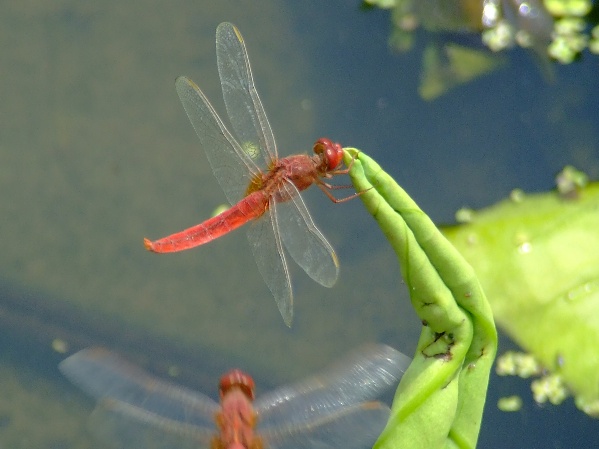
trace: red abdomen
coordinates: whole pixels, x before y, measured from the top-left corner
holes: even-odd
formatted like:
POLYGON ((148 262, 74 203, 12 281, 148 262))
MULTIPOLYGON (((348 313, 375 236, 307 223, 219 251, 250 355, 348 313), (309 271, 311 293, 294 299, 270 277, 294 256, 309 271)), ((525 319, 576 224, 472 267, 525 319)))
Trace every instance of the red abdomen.
POLYGON ((268 197, 261 191, 257 191, 244 198, 235 205, 220 214, 186 230, 173 234, 155 241, 144 239, 144 244, 147 249, 154 252, 161 253, 177 252, 198 246, 204 244, 222 236, 238 228, 246 223, 259 217, 264 214, 268 207, 268 197))

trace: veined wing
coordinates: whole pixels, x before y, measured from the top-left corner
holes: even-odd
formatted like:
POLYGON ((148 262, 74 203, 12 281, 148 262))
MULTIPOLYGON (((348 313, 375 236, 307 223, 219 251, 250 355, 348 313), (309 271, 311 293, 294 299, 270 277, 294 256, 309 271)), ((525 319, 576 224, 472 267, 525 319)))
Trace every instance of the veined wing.
POLYGON ((271 198, 269 202, 269 207, 261 217, 250 224, 247 234, 250 245, 259 270, 264 280, 274 297, 285 324, 290 327, 293 319, 293 299, 290 276, 277 223, 277 209, 282 203, 277 203, 271 198))
POLYGON ((329 415, 321 416, 300 425, 292 426, 283 426, 260 431, 260 435, 268 449, 367 449, 371 448, 383 430, 390 414, 390 409, 385 405, 379 402, 365 402, 341 409, 329 415))
POLYGON ((331 287, 338 277, 339 265, 336 255, 332 247, 316 227, 296 187, 290 182, 285 182, 281 187, 286 190, 284 196, 291 198, 288 202, 277 202, 272 196, 269 202, 269 207, 262 217, 252 223, 248 231, 248 239, 261 275, 274 297, 285 323, 291 327, 293 315, 293 295, 289 271, 283 248, 283 244, 294 259, 310 277, 324 286, 331 287))
POLYGON ((245 195, 246 190, 249 185, 253 175, 259 173, 258 167, 250 157, 240 146, 226 128, 214 109, 197 85, 188 78, 181 76, 175 82, 177 92, 190 121, 194 128, 211 166, 215 176, 224 191, 229 203, 234 204, 245 195))
POLYGON ((216 430, 192 425, 156 414, 142 408, 110 398, 100 400, 100 401, 92 413, 89 422, 92 431, 99 439, 111 443, 113 447, 120 449, 142 448, 147 449, 209 449, 216 430))
POLYGON ((128 405, 130 410, 136 409, 155 417, 205 429, 214 429, 214 417, 221 407, 210 398, 200 393, 163 381, 159 380, 107 350, 100 348, 89 348, 78 352, 64 360, 59 366, 62 373, 75 384, 87 393, 98 400, 111 399, 128 405))
POLYGON ((234 25, 224 22, 217 27, 216 38, 216 47, 218 66, 224 100, 229 118, 235 133, 241 145, 250 155, 255 162, 261 153, 267 166, 276 159, 277 153, 275 139, 260 99, 254 85, 249 59, 242 35, 234 25))
POLYGON ((277 204, 277 219, 278 225, 284 245, 298 265, 315 281, 326 287, 332 287, 336 282, 339 271, 339 265, 337 257, 332 247, 315 225, 301 196, 293 183, 286 181, 281 187, 286 191, 285 196, 292 199, 277 204))
POLYGON ((258 398, 253 405, 259 416, 260 430, 265 432, 280 427, 303 427, 316 420, 324 419, 328 415, 357 403, 374 399, 385 390, 397 384, 410 362, 410 358, 388 346, 380 344, 369 344, 361 347, 319 374, 293 385, 277 389, 258 398))

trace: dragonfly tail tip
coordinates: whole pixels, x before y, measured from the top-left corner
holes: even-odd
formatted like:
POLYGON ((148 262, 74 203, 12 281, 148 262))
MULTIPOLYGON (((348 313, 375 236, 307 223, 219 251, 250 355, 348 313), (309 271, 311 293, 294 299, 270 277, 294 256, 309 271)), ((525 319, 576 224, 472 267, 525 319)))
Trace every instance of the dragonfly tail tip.
POLYGON ((145 248, 149 251, 154 251, 153 244, 149 239, 145 238, 144 239, 144 244, 145 248))

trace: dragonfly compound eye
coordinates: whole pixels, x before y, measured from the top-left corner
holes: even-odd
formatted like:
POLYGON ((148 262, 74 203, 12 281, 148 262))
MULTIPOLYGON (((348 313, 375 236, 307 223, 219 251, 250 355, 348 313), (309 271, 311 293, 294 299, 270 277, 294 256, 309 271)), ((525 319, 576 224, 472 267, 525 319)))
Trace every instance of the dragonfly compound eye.
POLYGON ((321 138, 316 141, 314 148, 314 152, 319 155, 324 154, 327 164, 327 170, 333 170, 339 166, 342 160, 343 156, 343 151, 341 145, 338 143, 334 143, 329 139, 325 138, 321 138))
POLYGON ((235 369, 228 372, 221 377, 219 385, 219 391, 221 397, 230 390, 234 388, 238 388, 250 399, 254 400, 254 394, 255 384, 251 376, 238 369, 235 369))

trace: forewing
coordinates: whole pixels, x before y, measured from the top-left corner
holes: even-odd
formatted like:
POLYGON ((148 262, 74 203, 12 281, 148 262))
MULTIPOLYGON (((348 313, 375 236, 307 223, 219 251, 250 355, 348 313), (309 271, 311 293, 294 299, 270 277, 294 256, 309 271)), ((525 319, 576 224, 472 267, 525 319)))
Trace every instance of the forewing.
POLYGON ((243 38, 237 28, 229 23, 222 23, 217 27, 216 40, 216 48, 219 72, 224 100, 229 118, 240 144, 251 156, 254 161, 262 154, 267 166, 276 159, 277 154, 274 136, 254 84, 248 56, 243 38))
POLYGON ((289 427, 302 426, 357 403, 374 399, 387 389, 397 384, 410 362, 410 358, 388 346, 380 344, 368 344, 361 347, 320 373, 296 384, 274 390, 259 397, 255 402, 255 409, 259 416, 260 428, 266 430, 278 427, 289 427))
POLYGON ((292 199, 277 204, 277 219, 283 242, 290 255, 303 270, 314 280, 324 286, 331 287, 335 284, 339 271, 339 265, 337 257, 332 247, 315 225, 296 187, 291 182, 287 181, 281 187, 286 191, 285 195, 292 199))
POLYGON ((295 427, 291 426, 262 431, 260 435, 268 449, 362 449, 371 448, 386 425, 390 412, 389 407, 379 402, 368 402, 354 405, 295 427))
POLYGON ((284 255, 277 219, 277 205, 271 198, 268 210, 257 220, 250 224, 247 234, 250 245, 259 270, 265 282, 273 295, 285 323, 290 327, 293 319, 293 300, 290 277, 286 260, 284 255))
POLYGON ((121 449, 141 448, 148 449, 209 449, 214 434, 214 430, 199 427, 172 420, 124 402, 109 398, 100 400, 90 417, 89 423, 92 431, 99 439, 111 443, 115 447, 121 449))
POLYGON ((214 417, 221 407, 211 399, 204 395, 164 381, 159 380, 107 350, 100 348, 89 348, 78 352, 64 360, 59 366, 62 373, 75 384, 87 393, 98 400, 108 398, 124 403, 158 417, 188 425, 214 429, 214 417))
POLYGON ((196 84, 188 78, 182 76, 176 79, 175 85, 178 95, 200 141, 201 146, 206 154, 215 176, 224 191, 229 202, 234 204, 245 195, 246 190, 249 185, 253 175, 259 173, 259 169, 249 156, 239 145, 225 126, 208 100, 196 84))

